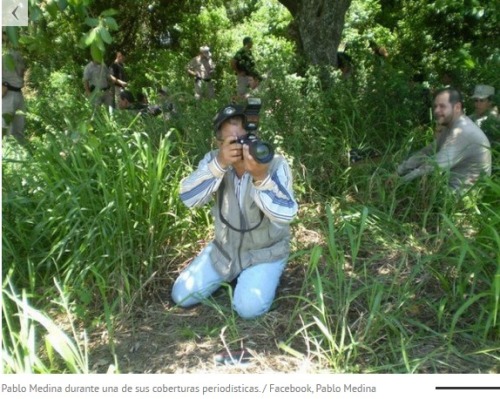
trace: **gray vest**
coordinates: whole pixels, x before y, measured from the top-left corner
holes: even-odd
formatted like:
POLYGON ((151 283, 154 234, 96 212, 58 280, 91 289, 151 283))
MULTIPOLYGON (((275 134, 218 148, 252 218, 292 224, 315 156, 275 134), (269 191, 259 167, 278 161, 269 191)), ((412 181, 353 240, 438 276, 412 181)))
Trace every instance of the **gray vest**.
MULTIPOLYGON (((241 210, 235 193, 234 180, 234 170, 231 169, 226 173, 216 194, 216 200, 212 210, 215 221, 215 232, 214 247, 211 253, 211 260, 218 273, 227 281, 231 281, 240 274, 242 270, 256 264, 276 261, 289 256, 290 225, 278 225, 270 221, 251 198, 250 192, 255 189, 252 184, 248 183, 244 196, 244 206, 241 210)), ((273 174, 279 161, 280 156, 275 156, 269 168, 269 174, 273 174)))

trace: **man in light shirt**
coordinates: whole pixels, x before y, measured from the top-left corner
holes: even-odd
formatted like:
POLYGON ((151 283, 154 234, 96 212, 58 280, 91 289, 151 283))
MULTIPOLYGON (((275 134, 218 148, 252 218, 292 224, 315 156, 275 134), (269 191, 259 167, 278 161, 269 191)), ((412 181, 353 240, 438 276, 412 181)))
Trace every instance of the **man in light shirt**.
POLYGON ((449 172, 449 187, 456 191, 459 191, 474 184, 482 174, 491 175, 491 153, 490 142, 482 130, 468 117, 463 114, 463 100, 459 91, 452 88, 441 89, 435 96, 434 103, 434 114, 438 127, 438 132, 434 141, 429 145, 419 151, 398 166, 397 171, 404 181, 409 181, 421 176, 433 173, 436 168, 449 172))
POLYGON ((104 62, 100 62, 98 59, 93 59, 84 67, 83 80, 85 94, 94 106, 106 105, 111 110, 113 103, 113 94, 111 89, 111 85, 115 85, 126 86, 126 82, 123 81, 111 74, 109 69, 104 62))
POLYGON ((199 52, 199 54, 195 57, 191 59, 187 66, 187 71, 194 79, 194 86, 195 98, 198 100, 204 97, 209 98, 214 98, 214 92, 213 77, 215 70, 215 66, 208 46, 201 46, 199 52))
POLYGON ((27 144, 26 139, 24 135, 26 107, 22 90, 24 86, 24 77, 26 68, 24 60, 19 51, 9 48, 8 45, 7 35, 3 30, 2 35, 3 46, 2 63, 2 135, 6 135, 10 134, 16 138, 20 144, 27 144))

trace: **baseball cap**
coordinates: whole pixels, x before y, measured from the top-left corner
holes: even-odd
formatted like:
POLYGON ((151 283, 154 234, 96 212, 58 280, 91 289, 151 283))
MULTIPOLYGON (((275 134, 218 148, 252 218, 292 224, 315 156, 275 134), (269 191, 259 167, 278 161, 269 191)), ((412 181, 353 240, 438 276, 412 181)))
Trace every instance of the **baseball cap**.
POLYGON ((234 104, 230 104, 221 108, 217 113, 213 119, 214 130, 217 132, 224 121, 232 117, 239 116, 245 116, 245 109, 242 105, 234 104))
POLYGON ((472 96, 473 99, 484 99, 494 95, 495 91, 494 87, 487 85, 476 85, 475 88, 474 92, 472 96))

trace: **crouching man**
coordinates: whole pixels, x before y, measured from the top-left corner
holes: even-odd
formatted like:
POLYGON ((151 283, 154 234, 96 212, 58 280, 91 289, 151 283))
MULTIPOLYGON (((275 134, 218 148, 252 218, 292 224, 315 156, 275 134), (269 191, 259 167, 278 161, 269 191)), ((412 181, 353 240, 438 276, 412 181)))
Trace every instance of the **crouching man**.
POLYGON ((236 280, 233 302, 233 307, 240 317, 247 319, 258 317, 269 310, 273 302, 280 279, 288 261, 290 240, 290 224, 297 212, 298 206, 294 198, 291 169, 282 155, 272 155, 263 161, 251 155, 251 147, 245 139, 247 135, 245 107, 238 105, 228 105, 220 110, 213 119, 218 149, 208 152, 200 162, 197 169, 181 182, 181 199, 189 207, 203 206, 214 198, 212 210, 215 221, 215 237, 179 275, 173 286, 172 297, 179 306, 187 307, 199 303, 208 297, 224 283, 236 280))
POLYGON ((482 174, 491 175, 491 155, 490 142, 482 130, 468 117, 463 114, 463 101, 460 92, 452 88, 445 88, 436 93, 434 104, 434 115, 439 128, 436 138, 431 144, 417 152, 398 166, 397 171, 404 181, 409 181, 421 176, 433 173, 436 168, 449 172, 449 179, 448 184, 451 189, 457 192, 461 192, 475 183, 482 174))

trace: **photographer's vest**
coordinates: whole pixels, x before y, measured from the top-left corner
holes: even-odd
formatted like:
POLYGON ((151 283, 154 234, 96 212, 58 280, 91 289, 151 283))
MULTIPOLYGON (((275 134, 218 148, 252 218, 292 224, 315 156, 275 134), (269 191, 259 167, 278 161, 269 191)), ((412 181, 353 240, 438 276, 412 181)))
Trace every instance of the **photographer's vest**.
MULTIPOLYGON (((242 209, 235 193, 234 178, 234 169, 226 173, 216 194, 216 201, 211 210, 215 220, 215 232, 214 247, 211 253, 211 260, 218 273, 227 281, 231 281, 240 274, 242 270, 253 265, 275 261, 289 257, 290 230, 289 225, 278 225, 272 222, 263 213, 253 200, 250 193, 254 188, 250 181, 246 187, 246 191, 240 195, 244 196, 242 209)), ((269 174, 273 175, 280 157, 275 157, 269 168, 269 174)))

